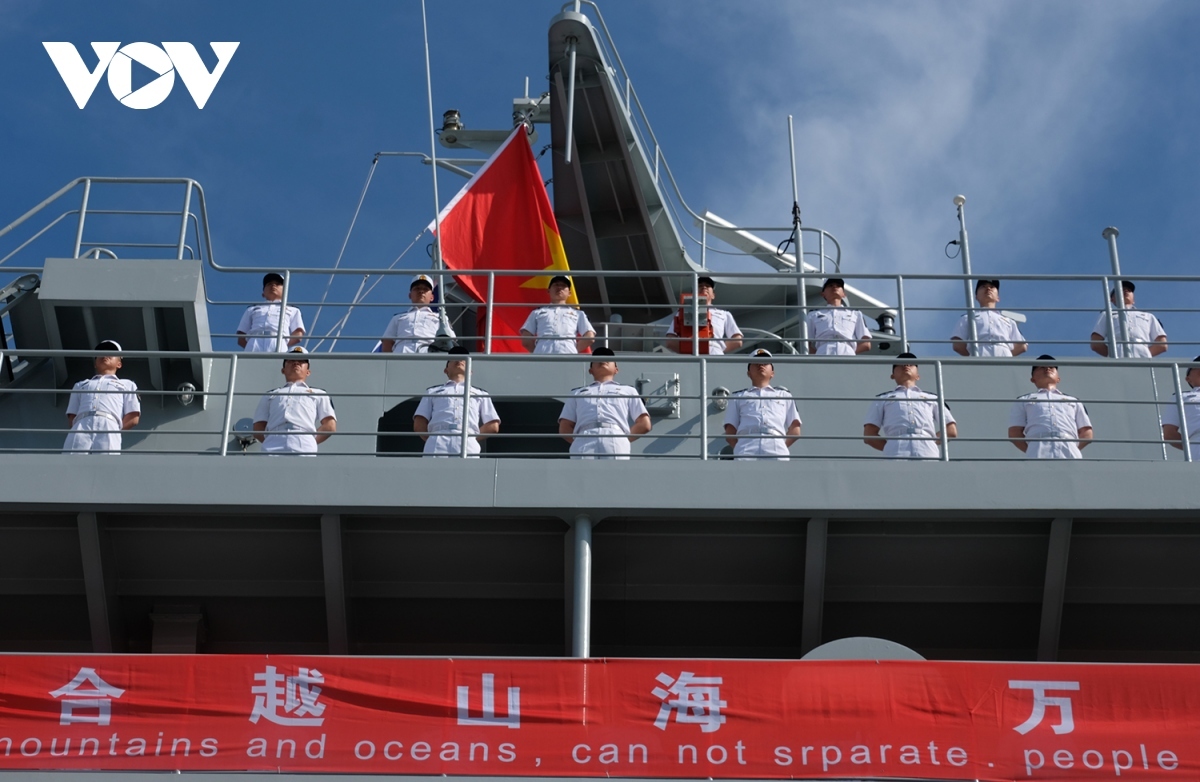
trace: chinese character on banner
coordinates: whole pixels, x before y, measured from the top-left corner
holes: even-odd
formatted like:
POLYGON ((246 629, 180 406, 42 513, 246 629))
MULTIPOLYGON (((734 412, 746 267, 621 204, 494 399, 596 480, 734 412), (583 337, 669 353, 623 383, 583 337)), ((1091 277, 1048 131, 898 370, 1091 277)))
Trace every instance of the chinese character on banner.
POLYGON ((513 729, 520 729, 520 687, 508 687, 508 713, 506 717, 496 716, 495 709, 494 674, 485 672, 482 676, 482 717, 472 717, 469 710, 470 688, 464 685, 456 687, 458 718, 456 724, 478 726, 506 726, 513 729))
POLYGON ((60 701, 61 705, 60 724, 88 723, 109 726, 111 718, 111 699, 119 698, 124 694, 125 690, 113 686, 102 680, 93 668, 83 667, 69 683, 60 688, 49 693, 56 699, 66 696, 71 696, 60 701), (96 710, 96 714, 76 714, 79 709, 96 710))
POLYGON ((323 724, 324 704, 318 703, 321 688, 312 685, 325 683, 320 670, 301 667, 297 676, 287 676, 277 672, 276 666, 266 666, 265 671, 254 675, 254 680, 262 683, 252 687, 251 692, 256 695, 250 721, 256 724, 261 717, 276 724, 288 726, 319 726, 323 724))
POLYGON ((1028 733, 1042 722, 1047 706, 1056 707, 1059 711, 1060 719, 1059 724, 1051 726, 1055 734, 1071 733, 1074 729, 1072 702, 1070 696, 1047 696, 1047 690, 1078 691, 1081 685, 1076 681, 1035 681, 1009 680, 1008 687, 1015 690, 1033 690, 1033 707, 1029 719, 1012 729, 1023 735, 1028 733))
POLYGON ((676 716, 676 723, 700 724, 702 733, 716 732, 727 718, 719 712, 728 703, 720 698, 719 686, 723 683, 722 677, 696 677, 693 673, 684 671, 675 679, 662 672, 655 679, 667 688, 655 687, 651 693, 663 701, 654 725, 661 730, 665 730, 673 711, 676 716))

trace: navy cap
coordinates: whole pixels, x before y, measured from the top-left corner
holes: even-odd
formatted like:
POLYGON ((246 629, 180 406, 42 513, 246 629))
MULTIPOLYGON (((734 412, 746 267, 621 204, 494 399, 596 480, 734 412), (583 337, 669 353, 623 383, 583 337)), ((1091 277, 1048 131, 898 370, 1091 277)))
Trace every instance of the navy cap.
MULTIPOLYGON (((910 352, 900 353, 896 358, 899 359, 915 359, 918 357, 916 355, 910 352)), ((897 363, 893 364, 893 368, 904 365, 903 363, 897 363)), ((913 365, 916 366, 915 362, 913 365)))
POLYGON ((446 352, 451 355, 470 355, 469 350, 465 347, 461 345, 456 345, 446 352))
POLYGON ((113 350, 117 352, 121 352, 122 348, 120 344, 114 340, 104 340, 96 345, 95 350, 99 351, 102 350, 113 350))
POLYGON ((275 283, 282 285, 285 283, 284 277, 280 273, 271 272, 263 276, 263 287, 265 288, 268 284, 275 283))
POLYGON ((707 285, 711 287, 715 288, 715 282, 712 277, 708 276, 700 276, 697 280, 697 285, 707 285))
POLYGON ((614 351, 610 348, 602 346, 594 349, 591 355, 594 357, 611 357, 615 356, 614 351))
POLYGON ((546 288, 552 287, 555 283, 560 282, 565 284, 569 287, 573 287, 570 278, 564 275, 555 275, 550 280, 546 288))
POLYGON ((845 288, 845 283, 844 279, 837 277, 831 277, 824 281, 822 288, 822 291, 832 286, 845 288))
POLYGON ((976 293, 981 286, 988 285, 994 287, 998 290, 1000 287, 1000 280, 996 279, 979 279, 975 287, 976 293))
MULTIPOLYGON (((1054 361, 1056 360, 1054 356, 1047 354, 1043 354, 1038 356, 1036 360, 1040 362, 1041 361, 1054 361)), ((1034 365, 1031 370, 1035 371, 1040 366, 1053 366, 1057 369, 1057 365, 1034 365)))
MULTIPOLYGON (((1131 292, 1135 292, 1136 288, 1135 284, 1131 281, 1127 280, 1121 280, 1121 287, 1125 290, 1131 292)), ((1110 293, 1110 295, 1115 295, 1115 287, 1110 293)))

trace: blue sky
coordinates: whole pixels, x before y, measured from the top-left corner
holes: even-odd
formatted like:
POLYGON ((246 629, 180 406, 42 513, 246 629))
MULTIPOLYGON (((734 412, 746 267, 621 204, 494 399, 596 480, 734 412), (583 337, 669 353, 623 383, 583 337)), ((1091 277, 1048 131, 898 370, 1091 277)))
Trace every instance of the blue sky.
MULTIPOLYGON (((1193 217, 1200 207, 1196 179, 1200 8, 1191 2, 864 2, 609 0, 600 5, 690 205, 749 225, 787 222, 791 198, 785 116, 795 114, 804 223, 825 228, 841 239, 845 272, 957 273, 942 247, 957 234, 951 196, 965 192, 975 267, 993 273, 1103 273, 1109 269, 1101 228, 1118 225, 1124 267, 1129 274, 1193 274, 1193 217)), ((190 176, 205 186, 218 263, 239 266, 329 266, 336 258, 373 156, 378 150, 427 151, 429 144, 419 2, 210 2, 190 4, 6 1, 0 10, 0 225, 7 224, 69 180, 83 175, 190 176), (84 111, 77 109, 40 43, 45 40, 74 42, 92 64, 89 41, 193 41, 211 68, 210 40, 242 42, 206 107, 198 111, 180 82, 159 107, 136 112, 117 103, 102 80, 84 111)), ((504 128, 527 75, 535 94, 545 89, 547 24, 560 3, 429 2, 435 113, 458 107, 470 128, 504 128)), ((381 162, 342 264, 376 269, 390 264, 432 218, 431 172, 420 164, 392 159, 381 162)), ((1091 288, 1015 283, 1005 287, 1003 307, 1100 306, 1091 288)), ((1094 316, 1031 314, 1025 333, 1039 347, 1050 350, 1052 337, 1085 338, 1094 316)), ((1196 297, 1186 285, 1139 286, 1139 304, 1150 310, 1188 306, 1196 297)), ((224 300, 257 298, 257 278, 210 277, 210 294, 224 300)), ((955 306, 962 300, 958 286, 932 285, 909 299, 930 306, 955 306)), ((1162 314, 1172 338, 1200 339, 1194 315, 1162 314)), ((945 312, 915 318, 925 337, 944 337, 954 318, 945 312)), ((356 313, 351 330, 379 334, 391 309, 356 313)), ((213 310, 213 330, 232 331, 240 306, 213 310)), ((402 300, 406 284, 384 284, 371 300, 402 300)), ((66 254, 68 234, 38 246, 41 256, 66 254)), ((310 279, 296 292, 308 301, 319 297, 325 280, 310 279)), ((464 181, 446 173, 440 180, 442 204, 464 181)), ((401 265, 424 265, 423 239, 401 265)), ((333 296, 348 299, 359 280, 343 280, 333 296)), ((326 312, 315 330, 322 333, 335 320, 326 312)), ((1057 346, 1062 354, 1082 354, 1082 346, 1057 346)), ((886 287, 866 286, 890 301, 886 287)), ((4 236, 0 256, 14 245, 4 236)))

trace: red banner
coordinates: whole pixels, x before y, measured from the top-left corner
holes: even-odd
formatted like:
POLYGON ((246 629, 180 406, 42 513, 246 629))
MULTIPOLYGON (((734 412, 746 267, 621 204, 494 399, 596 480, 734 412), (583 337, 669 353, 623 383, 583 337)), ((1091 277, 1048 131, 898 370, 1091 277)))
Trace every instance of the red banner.
POLYGON ((941 779, 1185 779, 1200 773, 1200 668, 1192 666, 704 660, 517 660, 239 656, 6 656, 0 657, 0 769, 258 771, 440 775, 711 778, 800 778, 881 777, 941 779))

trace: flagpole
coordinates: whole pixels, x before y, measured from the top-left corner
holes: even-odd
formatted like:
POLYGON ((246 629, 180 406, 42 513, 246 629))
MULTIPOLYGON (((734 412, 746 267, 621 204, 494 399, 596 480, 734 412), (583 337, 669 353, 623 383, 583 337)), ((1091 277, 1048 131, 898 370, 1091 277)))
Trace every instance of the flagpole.
POLYGON ((432 98, 431 72, 425 0, 421 0, 422 21, 423 31, 428 112, 430 136, 430 150, 434 207, 434 227, 433 258, 436 269, 440 271, 443 267, 440 249, 440 201, 438 191, 437 170, 436 134, 432 98))

